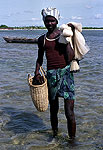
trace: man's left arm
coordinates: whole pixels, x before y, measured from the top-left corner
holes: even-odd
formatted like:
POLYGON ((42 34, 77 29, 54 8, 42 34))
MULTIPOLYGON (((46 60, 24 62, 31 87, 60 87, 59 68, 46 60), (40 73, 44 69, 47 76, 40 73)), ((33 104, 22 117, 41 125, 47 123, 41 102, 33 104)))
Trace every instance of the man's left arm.
POLYGON ((69 63, 73 60, 75 55, 74 51, 71 46, 70 42, 69 42, 66 47, 67 62, 69 63))

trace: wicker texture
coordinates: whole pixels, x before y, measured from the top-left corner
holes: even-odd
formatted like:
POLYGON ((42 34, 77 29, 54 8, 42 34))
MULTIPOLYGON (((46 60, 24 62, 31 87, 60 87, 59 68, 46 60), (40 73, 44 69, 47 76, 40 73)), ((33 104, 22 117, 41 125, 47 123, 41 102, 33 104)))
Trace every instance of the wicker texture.
POLYGON ((42 75, 44 79, 44 83, 40 85, 34 85, 32 84, 33 78, 34 77, 29 74, 28 77, 28 81, 30 88, 30 94, 33 102, 35 106, 38 111, 43 112, 47 110, 48 106, 48 94, 47 79, 45 77, 45 72, 43 68, 41 66, 40 69, 42 75))

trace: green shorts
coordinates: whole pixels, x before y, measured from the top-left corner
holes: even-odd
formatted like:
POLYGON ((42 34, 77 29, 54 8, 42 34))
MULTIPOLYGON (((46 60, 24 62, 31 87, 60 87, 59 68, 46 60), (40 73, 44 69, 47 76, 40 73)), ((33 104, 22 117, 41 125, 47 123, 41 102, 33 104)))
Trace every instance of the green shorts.
POLYGON ((61 69, 48 70, 47 73, 48 85, 49 93, 49 97, 51 100, 55 100, 55 96, 58 94, 59 97, 63 97, 65 99, 71 100, 75 100, 75 96, 74 81, 74 77, 72 72, 70 72, 70 65, 66 66, 65 68, 61 69))

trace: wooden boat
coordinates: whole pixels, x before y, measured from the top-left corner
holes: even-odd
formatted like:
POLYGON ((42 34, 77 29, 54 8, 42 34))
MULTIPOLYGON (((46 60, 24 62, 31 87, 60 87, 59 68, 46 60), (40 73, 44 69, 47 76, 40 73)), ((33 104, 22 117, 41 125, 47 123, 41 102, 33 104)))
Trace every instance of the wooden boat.
POLYGON ((38 43, 38 39, 36 38, 31 38, 33 39, 29 38, 25 38, 11 37, 3 37, 4 40, 9 43, 38 43))

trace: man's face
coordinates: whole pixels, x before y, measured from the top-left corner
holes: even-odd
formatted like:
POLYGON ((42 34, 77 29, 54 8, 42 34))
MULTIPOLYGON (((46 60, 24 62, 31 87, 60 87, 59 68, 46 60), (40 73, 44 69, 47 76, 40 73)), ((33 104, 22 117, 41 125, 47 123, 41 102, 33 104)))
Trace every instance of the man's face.
POLYGON ((45 19, 44 23, 46 28, 48 29, 48 31, 52 32, 56 27, 58 23, 56 19, 55 18, 51 16, 47 16, 45 19))

